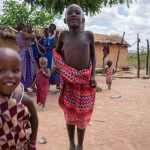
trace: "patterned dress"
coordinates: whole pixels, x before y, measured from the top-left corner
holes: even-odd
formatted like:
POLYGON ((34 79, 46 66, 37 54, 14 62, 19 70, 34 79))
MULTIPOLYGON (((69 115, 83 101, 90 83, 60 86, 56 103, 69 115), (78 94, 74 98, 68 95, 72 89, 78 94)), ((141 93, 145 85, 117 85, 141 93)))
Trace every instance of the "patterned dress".
POLYGON ((36 73, 38 68, 35 60, 33 54, 32 44, 31 40, 27 40, 23 41, 21 35, 21 31, 18 35, 16 40, 20 49, 19 54, 21 58, 21 81, 23 84, 25 88, 27 88, 31 87, 33 83, 33 79, 36 73))
POLYGON ((96 88, 92 88, 90 85, 90 81, 92 66, 92 65, 90 62, 89 69, 86 69, 79 71, 67 65, 64 60, 62 56, 58 54, 54 49, 53 51, 53 56, 55 60, 56 66, 57 64, 60 68, 61 86, 61 90, 59 98, 59 104, 62 109, 63 109, 66 121, 67 124, 71 125, 75 125, 79 128, 81 129, 85 129, 89 123, 91 118, 95 101, 96 88))
MULTIPOLYGON (((37 72, 36 78, 36 82, 37 92, 36 91, 37 99, 37 103, 39 103, 39 102, 43 104, 45 104, 48 91, 49 87, 49 78, 46 78, 40 70, 40 68, 37 72)), ((47 72, 47 70, 44 71, 47 72)))
POLYGON ((106 69, 106 83, 111 83, 112 82, 113 74, 113 67, 108 67, 110 68, 106 69))
POLYGON ((0 150, 26 150, 27 142, 31 133, 31 126, 29 121, 30 115, 27 108, 21 103, 21 99, 20 101, 18 101, 15 99, 11 98, 9 99, 5 97, 0 96, 0 150))

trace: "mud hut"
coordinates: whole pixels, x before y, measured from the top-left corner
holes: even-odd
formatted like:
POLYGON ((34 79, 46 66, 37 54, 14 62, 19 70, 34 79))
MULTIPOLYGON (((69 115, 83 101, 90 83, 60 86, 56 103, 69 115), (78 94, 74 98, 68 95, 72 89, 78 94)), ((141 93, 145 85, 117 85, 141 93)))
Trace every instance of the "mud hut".
MULTIPOLYGON (((122 38, 116 35, 108 35, 96 34, 94 36, 95 40, 96 62, 96 68, 102 68, 103 66, 103 45, 104 43, 108 43, 109 44, 109 48, 110 52, 106 58, 105 57, 105 62, 109 59, 111 59, 113 62, 113 67, 115 67, 116 61, 117 60, 118 48, 122 38)), ((0 46, 6 46, 14 49, 17 51, 19 51, 18 44, 16 43, 16 39, 18 32, 15 27, 7 26, 0 26, 0 46)), ((125 41, 123 41, 123 43, 120 49, 120 55, 118 63, 118 68, 121 68, 127 65, 128 48, 130 45, 125 41)), ((35 30, 37 35, 37 39, 41 38, 43 35, 43 28, 39 27, 33 27, 33 30, 35 30)))
MULTIPOLYGON (((104 43, 108 43, 110 52, 105 59, 105 65, 107 61, 107 60, 111 59, 113 62, 113 67, 115 67, 118 53, 118 49, 120 42, 121 44, 122 37, 120 37, 117 35, 109 35, 95 34, 94 36, 95 40, 95 44, 96 60, 96 68, 102 68, 103 66, 103 45, 104 43)), ((129 43, 127 43, 124 39, 123 43, 120 48, 120 52, 118 64, 118 68, 120 69, 127 65, 128 48, 130 46, 129 43)))
MULTIPOLYGON (((18 44, 17 45, 16 39, 18 32, 16 29, 16 27, 8 26, 6 26, 0 25, 0 46, 4 46, 9 47, 17 51, 18 53, 19 49, 18 44)), ((41 38, 43 35, 43 31, 42 29, 44 28, 37 27, 32 27, 34 28, 32 29, 36 31, 37 39, 41 38)))
POLYGON ((6 46, 16 50, 16 51, 20 51, 19 50, 18 46, 16 42, 16 38, 18 31, 12 27, 10 26, 0 26, 0 46, 6 46))

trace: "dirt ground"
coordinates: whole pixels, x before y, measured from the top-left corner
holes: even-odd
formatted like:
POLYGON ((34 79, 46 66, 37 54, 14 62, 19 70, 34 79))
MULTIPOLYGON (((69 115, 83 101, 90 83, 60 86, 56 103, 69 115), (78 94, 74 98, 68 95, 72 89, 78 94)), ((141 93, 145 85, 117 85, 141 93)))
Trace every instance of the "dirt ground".
MULTIPOLYGON (((114 78, 112 85, 112 90, 107 90, 107 87, 105 83, 105 77, 99 74, 95 76, 98 84, 103 90, 102 92, 96 93, 96 99, 95 106, 91 120, 91 125, 88 126, 86 130, 84 144, 84 150, 150 150, 150 79, 139 79, 135 78, 131 79, 125 78, 114 78), (122 98, 110 98, 115 95, 120 95, 122 98)), ((65 121, 62 110, 58 105, 58 100, 59 94, 55 92, 55 86, 51 86, 51 90, 48 94, 46 106, 46 111, 43 112, 36 104, 36 97, 34 93, 32 97, 36 105, 37 110, 39 119, 39 126, 37 140, 43 136, 48 140, 45 144, 38 144, 37 150, 68 150, 69 144, 65 121)), ((133 72, 128 74, 135 74, 137 73, 133 72)), ((128 75, 125 72, 124 75, 128 75)), ((77 144, 77 137, 76 142, 77 144)), ((123 76, 123 74, 120 75, 123 76)))

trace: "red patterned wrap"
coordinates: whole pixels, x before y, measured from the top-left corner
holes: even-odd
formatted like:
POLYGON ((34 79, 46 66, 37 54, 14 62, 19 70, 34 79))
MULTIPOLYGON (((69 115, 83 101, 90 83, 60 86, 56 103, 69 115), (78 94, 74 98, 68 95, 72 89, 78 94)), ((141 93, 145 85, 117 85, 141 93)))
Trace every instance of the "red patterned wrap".
POLYGON ((60 106, 63 110, 65 115, 66 123, 70 125, 75 125, 79 128, 81 129, 85 129, 89 123, 91 118, 95 101, 96 88, 92 88, 90 85, 90 81, 92 68, 92 63, 89 64, 89 69, 86 69, 79 71, 71 67, 66 64, 64 58, 54 50, 53 51, 53 56, 55 60, 56 65, 60 67, 61 87, 61 91, 59 97, 59 102, 58 102, 60 106))

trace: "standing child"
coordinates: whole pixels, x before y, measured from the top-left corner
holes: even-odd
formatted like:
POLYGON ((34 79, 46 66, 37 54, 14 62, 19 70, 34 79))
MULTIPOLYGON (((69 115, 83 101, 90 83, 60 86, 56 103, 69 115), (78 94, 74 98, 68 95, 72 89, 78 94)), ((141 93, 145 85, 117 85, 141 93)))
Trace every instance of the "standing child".
POLYGON ((29 96, 25 95, 24 96, 24 92, 20 92, 15 90, 18 85, 19 85, 21 78, 21 60, 17 52, 16 51, 9 48, 3 47, 1 47, 0 50, 0 121, 0 149, 4 150, 8 149, 27 150, 36 150, 36 140, 38 125, 38 120, 36 110, 34 104, 32 100, 29 96))
POLYGON ((109 91, 111 88, 111 86, 113 75, 115 72, 113 68, 114 67, 110 67, 112 66, 112 61, 110 60, 107 61, 107 66, 108 66, 105 71, 106 75, 106 83, 108 86, 109 91))
POLYGON ((66 10, 64 22, 68 25, 70 31, 61 31, 56 48, 57 51, 53 50, 53 55, 56 65, 53 64, 52 73, 60 74, 61 78, 61 90, 59 100, 59 106, 63 109, 66 121, 68 133, 70 144, 69 150, 83 150, 83 143, 85 130, 90 121, 95 101, 96 86, 95 75, 95 67, 96 61, 95 57, 94 38, 93 33, 89 31, 81 31, 81 25, 84 21, 83 11, 78 5, 74 4, 69 6, 66 10), (78 139, 78 143, 77 148, 74 140, 75 126, 77 126, 78 139), (64 57, 60 56, 62 47, 64 48, 64 57))
POLYGON ((42 104, 42 109, 44 112, 45 108, 46 99, 49 87, 50 70, 49 68, 46 68, 48 63, 48 59, 45 57, 40 57, 39 62, 41 68, 39 69, 38 70, 36 76, 36 78, 32 86, 32 90, 34 87, 36 83, 37 91, 36 90, 37 99, 37 104, 38 102, 40 107, 42 104))

